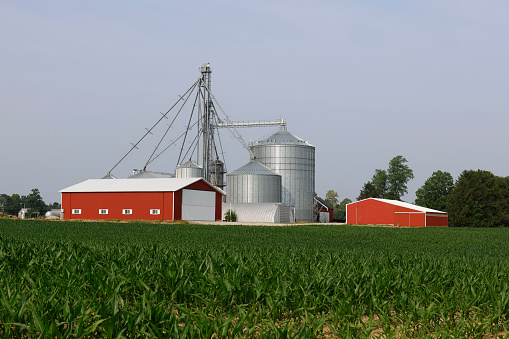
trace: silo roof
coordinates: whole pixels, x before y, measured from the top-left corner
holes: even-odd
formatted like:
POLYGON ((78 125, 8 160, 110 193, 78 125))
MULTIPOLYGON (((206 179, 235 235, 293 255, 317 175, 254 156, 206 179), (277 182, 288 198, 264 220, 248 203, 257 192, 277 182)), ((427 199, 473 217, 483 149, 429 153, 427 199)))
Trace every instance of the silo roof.
POLYGON ((177 166, 177 168, 197 168, 201 169, 203 168, 194 162, 190 160, 177 166))
POLYGON ((267 167, 255 160, 251 160, 250 162, 243 166, 235 170, 226 176, 237 175, 262 175, 281 176, 267 167))
POLYGON ((309 142, 305 141, 291 133, 286 130, 280 130, 272 135, 262 140, 255 142, 254 146, 259 145, 268 145, 272 144, 277 145, 300 145, 313 146, 309 142))

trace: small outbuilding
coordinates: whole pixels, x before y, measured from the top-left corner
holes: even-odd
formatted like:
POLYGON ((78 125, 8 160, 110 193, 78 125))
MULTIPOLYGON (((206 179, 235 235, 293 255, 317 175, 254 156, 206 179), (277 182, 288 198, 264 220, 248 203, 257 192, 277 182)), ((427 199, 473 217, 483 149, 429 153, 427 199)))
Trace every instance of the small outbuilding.
POLYGON ((415 205, 405 202, 393 200, 374 198, 370 198, 348 204, 346 210, 346 222, 349 224, 375 224, 401 226, 421 227, 432 226, 448 226, 448 213, 415 205))
POLYGON ((201 178, 143 178, 141 179, 90 179, 64 189, 60 191, 62 195, 62 219, 112 219, 135 220, 194 220, 209 221, 222 220, 222 199, 224 192, 201 178))
POLYGON ((328 202, 323 199, 319 197, 315 196, 314 198, 315 202, 315 213, 317 216, 319 222, 324 223, 332 222, 334 218, 334 209, 328 202))

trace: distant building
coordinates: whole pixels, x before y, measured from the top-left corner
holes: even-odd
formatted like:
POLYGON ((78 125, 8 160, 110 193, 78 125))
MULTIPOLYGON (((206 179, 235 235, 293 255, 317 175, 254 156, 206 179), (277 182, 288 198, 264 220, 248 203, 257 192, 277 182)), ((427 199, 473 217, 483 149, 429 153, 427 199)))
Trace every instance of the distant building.
POLYGON ((30 216, 28 214, 28 209, 26 208, 21 208, 21 209, 18 213, 18 218, 24 219, 30 216))
POLYGON ((351 224, 373 224, 416 227, 437 226, 448 226, 448 213, 419 206, 401 201, 373 198, 370 198, 351 203, 347 205, 346 223, 351 224))
POLYGON ((334 208, 328 202, 321 198, 316 196, 315 198, 314 196, 315 204, 315 214, 317 215, 318 219, 317 221, 326 223, 327 222, 332 222, 334 218, 334 208))

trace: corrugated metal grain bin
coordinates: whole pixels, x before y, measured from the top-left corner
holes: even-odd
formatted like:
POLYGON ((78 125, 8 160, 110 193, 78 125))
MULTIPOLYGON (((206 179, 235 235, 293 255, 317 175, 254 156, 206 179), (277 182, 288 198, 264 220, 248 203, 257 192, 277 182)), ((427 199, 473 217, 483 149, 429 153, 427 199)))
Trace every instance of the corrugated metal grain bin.
POLYGON ((252 159, 249 163, 227 175, 226 201, 236 203, 277 203, 281 202, 281 175, 274 172, 267 167, 252 159))
POLYGON ((297 137, 283 128, 267 138, 254 143, 251 148, 256 160, 282 176, 282 202, 290 205, 295 206, 295 219, 298 221, 313 221, 313 215, 315 187, 315 147, 309 143, 297 137))
POLYGON ((178 178, 199 178, 203 177, 203 168, 194 162, 190 160, 176 167, 175 173, 175 177, 178 178))

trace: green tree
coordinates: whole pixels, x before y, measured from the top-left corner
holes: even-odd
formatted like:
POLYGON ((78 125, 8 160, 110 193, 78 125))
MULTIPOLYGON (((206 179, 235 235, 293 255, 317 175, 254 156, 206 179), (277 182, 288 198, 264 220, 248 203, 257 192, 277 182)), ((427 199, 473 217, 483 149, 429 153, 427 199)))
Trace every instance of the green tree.
POLYGON ((348 198, 346 198, 342 200, 336 208, 335 206, 334 215, 334 219, 338 220, 342 218, 346 218, 346 205, 352 202, 353 201, 348 198))
POLYGON ((449 173, 438 170, 434 172, 416 192, 416 197, 415 204, 425 207, 442 211, 447 211, 447 202, 451 194, 454 187, 454 181, 452 175, 449 173))
POLYGON ((399 155, 390 160, 389 165, 387 172, 388 190, 385 198, 396 200, 401 200, 401 198, 404 194, 408 193, 407 186, 408 181, 414 178, 413 170, 406 165, 407 161, 403 156, 399 155))
POLYGON ((369 182, 366 182, 360 192, 360 194, 357 198, 358 201, 361 200, 369 198, 378 198, 378 193, 375 186, 373 185, 371 181, 367 181, 369 182))
POLYGON ((12 196, 10 196, 6 195, 4 207, 4 213, 17 216, 19 211, 23 206, 23 201, 25 197, 22 197, 18 194, 12 194, 12 196))
POLYGON ((30 209, 35 212, 39 212, 39 215, 44 215, 44 214, 48 209, 47 205, 45 203, 42 198, 38 189, 34 188, 35 189, 32 189, 30 194, 26 197, 26 207, 30 209))
POLYGON ((325 201, 335 208, 339 203, 339 196, 337 192, 333 190, 329 190, 326 192, 326 196, 325 201))
POLYGON ((8 203, 10 199, 10 196, 6 194, 0 194, 0 212, 5 213, 6 213, 5 209, 7 208, 8 203))
POLYGON ((488 171, 480 170, 465 170, 461 174, 456 182, 450 197, 447 203, 447 210, 449 214, 449 226, 456 227, 486 227, 509 226, 509 178, 498 177, 488 171))
POLYGON ((61 209, 61 204, 57 202, 53 202, 53 203, 48 205, 47 208, 47 210, 57 209, 61 209))
POLYGON ((388 181, 388 176, 386 170, 376 169, 374 174, 371 180, 371 182, 375 187, 377 194, 376 198, 384 198, 387 196, 389 188, 388 181))

